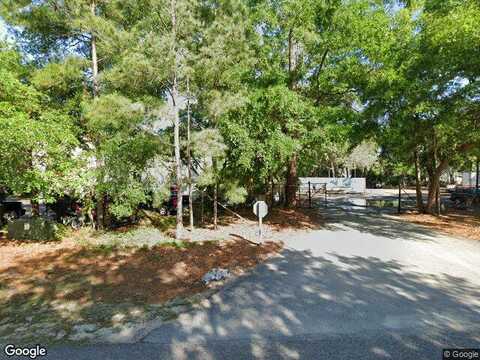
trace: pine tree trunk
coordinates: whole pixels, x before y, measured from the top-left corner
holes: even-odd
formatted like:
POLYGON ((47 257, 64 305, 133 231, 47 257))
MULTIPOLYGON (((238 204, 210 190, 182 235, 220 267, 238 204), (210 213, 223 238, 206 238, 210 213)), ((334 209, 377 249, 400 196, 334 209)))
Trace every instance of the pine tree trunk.
POLYGON ((214 185, 213 210, 214 214, 214 229, 217 230, 218 226, 218 186, 216 182, 214 185))
POLYGON ((200 219, 202 226, 204 223, 204 203, 205 193, 205 189, 203 189, 201 193, 201 214, 200 219))
MULTIPOLYGON (((90 35, 91 37, 91 51, 92 71, 93 93, 95 99, 99 94, 98 71, 98 65, 97 48, 96 37, 92 31, 90 35)), ((98 192, 96 195, 96 223, 97 229, 103 229, 105 226, 104 222, 105 216, 105 208, 104 197, 103 193, 98 192)), ((91 16, 94 17, 96 16, 96 1, 92 0, 90 4, 90 8, 91 16)), ((101 167, 101 161, 97 157, 96 161, 96 165, 97 169, 101 167)))
POLYGON ((286 201, 285 206, 288 207, 295 207, 297 204, 296 197, 297 185, 298 181, 297 168, 297 154, 294 154, 291 159, 288 166, 286 183, 285 188, 285 197, 286 201))
POLYGON ((414 155, 415 159, 415 174, 416 194, 416 198, 417 208, 420 213, 424 213, 425 212, 422 193, 421 184, 421 172, 419 155, 418 150, 415 150, 414 155))
MULTIPOLYGON (((98 61, 97 54, 96 37, 92 30, 91 37, 91 43, 92 71, 93 89, 93 93, 94 97, 98 96, 99 91, 98 76, 98 61)), ((90 5, 90 9, 92 17, 96 17, 96 4, 95 0, 92 0, 90 5)))
POLYGON ((171 0, 171 12, 172 34, 172 43, 174 58, 174 64, 171 94, 172 102, 172 108, 174 119, 174 139, 176 174, 177 203, 176 210, 176 239, 181 239, 183 235, 183 212, 182 179, 181 166, 180 143, 180 125, 179 110, 177 105, 178 93, 177 73, 178 71, 178 57, 176 45, 177 38, 176 37, 177 24, 176 17, 176 0, 171 0))
POLYGON ((189 184, 188 188, 189 204, 189 211, 190 231, 193 232, 194 230, 194 224, 193 203, 193 197, 192 190, 193 184, 192 173, 191 150, 191 123, 190 100, 190 95, 189 80, 187 77, 187 150, 188 172, 189 184))

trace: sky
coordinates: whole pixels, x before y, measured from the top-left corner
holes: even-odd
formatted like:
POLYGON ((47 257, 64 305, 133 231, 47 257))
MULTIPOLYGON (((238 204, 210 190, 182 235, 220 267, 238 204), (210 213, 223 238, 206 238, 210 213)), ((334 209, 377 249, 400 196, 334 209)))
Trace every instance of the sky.
POLYGON ((2 18, 0 16, 0 39, 5 39, 7 35, 6 25, 2 18))
POLYGON ((0 40, 5 40, 10 43, 14 43, 14 39, 11 33, 9 34, 7 30, 7 25, 1 16, 0 17, 0 40))

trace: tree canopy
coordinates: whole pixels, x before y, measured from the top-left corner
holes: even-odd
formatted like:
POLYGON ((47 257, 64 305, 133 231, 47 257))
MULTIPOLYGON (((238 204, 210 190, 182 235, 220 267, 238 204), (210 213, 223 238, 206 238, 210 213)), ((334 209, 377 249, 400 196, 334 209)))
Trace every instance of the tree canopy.
POLYGON ((152 165, 162 163, 162 178, 181 188, 188 184, 186 167, 198 173, 197 186, 232 203, 241 203, 248 197, 267 192, 271 182, 285 184, 286 206, 294 205, 298 177, 323 174, 338 176, 356 168, 365 173, 385 162, 398 176, 416 173, 417 186, 424 178, 430 190, 426 209, 432 212, 441 174, 479 148, 480 6, 476 0, 438 2, 433 0, 395 1, 365 0, 214 0, 65 0, 6 0, 0 6, 0 14, 7 23, 15 43, 1 43, 0 62, 0 162, 0 186, 10 192, 52 202, 68 193, 82 201, 109 207, 106 211, 119 218, 132 215, 138 207, 159 195, 158 177, 151 176, 152 165))

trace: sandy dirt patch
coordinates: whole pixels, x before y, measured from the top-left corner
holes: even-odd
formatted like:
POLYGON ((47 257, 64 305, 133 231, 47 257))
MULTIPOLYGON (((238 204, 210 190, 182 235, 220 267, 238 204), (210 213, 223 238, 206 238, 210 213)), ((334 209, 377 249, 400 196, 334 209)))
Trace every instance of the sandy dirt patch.
POLYGON ((451 211, 447 215, 437 216, 427 214, 409 213, 403 214, 399 216, 401 219, 421 225, 426 226, 450 235, 476 240, 480 240, 480 216, 471 212, 451 211))

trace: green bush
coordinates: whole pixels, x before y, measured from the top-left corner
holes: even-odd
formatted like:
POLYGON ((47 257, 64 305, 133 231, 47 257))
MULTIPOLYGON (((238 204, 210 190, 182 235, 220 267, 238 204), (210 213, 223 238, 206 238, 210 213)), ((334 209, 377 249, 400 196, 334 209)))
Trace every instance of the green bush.
POLYGON ((17 219, 8 224, 8 239, 22 240, 43 241, 59 240, 60 235, 58 226, 53 222, 49 220, 38 217, 33 218, 17 219))

